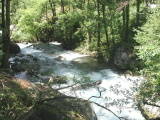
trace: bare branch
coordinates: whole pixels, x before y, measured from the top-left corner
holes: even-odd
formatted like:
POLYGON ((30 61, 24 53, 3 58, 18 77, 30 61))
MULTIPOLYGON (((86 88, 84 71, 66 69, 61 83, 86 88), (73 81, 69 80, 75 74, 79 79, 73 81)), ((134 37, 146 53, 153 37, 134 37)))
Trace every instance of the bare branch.
POLYGON ((101 91, 99 87, 97 87, 98 93, 99 91, 99 96, 91 96, 88 100, 92 99, 93 98, 101 98, 102 94, 103 91, 104 93, 105 89, 101 91))
POLYGON ((156 103, 152 103, 145 101, 142 103, 144 104, 156 107, 160 108, 160 105, 154 104, 156 103))
POLYGON ((53 89, 56 90, 60 90, 70 88, 72 88, 72 90, 76 90, 74 89, 79 88, 86 86, 96 86, 100 84, 102 82, 100 81, 95 81, 97 82, 86 83, 82 84, 76 83, 72 85, 66 86, 61 88, 53 89), (79 84, 79 85, 78 86, 78 84, 79 84))
POLYGON ((110 112, 120 120, 125 119, 123 120, 128 120, 126 118, 122 117, 121 117, 116 114, 111 110, 107 108, 106 107, 99 104, 95 102, 91 101, 89 101, 89 102, 94 104, 110 112))
POLYGON ((61 88, 55 89, 53 90, 61 90, 73 87, 77 85, 79 83, 75 83, 75 84, 67 86, 61 88))

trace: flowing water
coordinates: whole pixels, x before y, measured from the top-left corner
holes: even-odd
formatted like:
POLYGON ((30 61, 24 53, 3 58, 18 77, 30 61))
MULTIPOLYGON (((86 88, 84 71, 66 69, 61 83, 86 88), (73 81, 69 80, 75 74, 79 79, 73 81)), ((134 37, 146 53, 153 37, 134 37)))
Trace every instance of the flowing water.
MULTIPOLYGON (((105 66, 105 64, 99 64, 96 59, 89 56, 80 54, 72 51, 67 51, 62 49, 58 43, 42 44, 33 45, 31 44, 22 44, 22 43, 18 45, 21 47, 21 54, 30 55, 34 56, 34 57, 38 58, 40 65, 39 71, 42 73, 47 73, 52 76, 58 75, 61 76, 65 76, 67 79, 67 83, 54 85, 52 87, 55 89, 60 88, 77 83, 88 84, 88 86, 82 87, 76 86, 78 87, 72 87, 60 90, 64 94, 90 100, 100 104, 110 109, 119 116, 127 118, 129 120, 144 120, 141 114, 137 109, 134 99, 137 87, 142 79, 141 77, 138 77, 126 75, 122 75, 115 71, 105 66), (88 83, 95 83, 95 85, 92 85, 88 83)), ((113 114, 98 106, 94 104, 92 104, 94 110, 97 115, 98 120, 119 120, 113 114)), ((34 82, 41 82, 32 77, 28 77, 27 72, 25 71, 14 75, 17 77, 30 80, 34 82)), ((45 78, 47 75, 40 75, 45 78)), ((12 57, 11 61, 14 59, 12 57)))

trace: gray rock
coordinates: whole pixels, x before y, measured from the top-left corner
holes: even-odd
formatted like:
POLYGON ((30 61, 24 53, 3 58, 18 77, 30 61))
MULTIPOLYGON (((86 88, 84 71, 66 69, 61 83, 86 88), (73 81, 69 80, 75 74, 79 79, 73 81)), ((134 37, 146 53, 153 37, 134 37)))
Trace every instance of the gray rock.
POLYGON ((21 72, 26 71, 31 74, 37 73, 38 72, 40 68, 39 64, 38 59, 30 55, 24 55, 20 54, 15 57, 14 58, 11 65, 11 69, 15 72, 21 72))
POLYGON ((132 67, 134 63, 134 59, 135 55, 128 49, 122 46, 118 47, 115 51, 114 55, 113 60, 114 65, 120 69, 128 69, 132 67))
POLYGON ((20 53, 20 48, 16 43, 12 42, 10 42, 10 45, 9 50, 10 54, 16 54, 20 53))
MULTIPOLYGON (((40 90, 41 94, 41 98, 42 100, 38 102, 37 103, 34 107, 27 112, 20 116, 18 120, 97 120, 97 117, 90 104, 91 103, 87 101, 79 98, 67 96, 60 93, 56 90, 52 89, 49 87, 40 85, 39 87, 37 84, 35 89, 36 89, 40 90)), ((37 93, 37 94, 33 96, 38 97, 38 101, 39 99, 39 93, 37 93)))
POLYGON ((30 114, 26 120, 60 120, 97 120, 96 114, 95 114, 90 105, 90 103, 84 100, 77 98, 62 96, 60 97, 59 97, 41 104, 30 114))

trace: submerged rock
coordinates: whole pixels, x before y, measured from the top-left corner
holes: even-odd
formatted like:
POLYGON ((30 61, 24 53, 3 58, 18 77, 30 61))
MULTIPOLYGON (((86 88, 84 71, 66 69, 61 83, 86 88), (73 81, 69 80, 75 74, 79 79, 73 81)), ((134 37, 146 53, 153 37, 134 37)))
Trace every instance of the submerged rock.
POLYGON ((14 58, 11 62, 11 69, 15 72, 21 72, 26 71, 30 74, 38 73, 36 72, 39 71, 40 65, 39 67, 38 61, 39 60, 31 55, 24 55, 20 54, 15 57, 14 58))
POLYGON ((86 69, 96 70, 97 69, 100 67, 100 63, 99 65, 98 60, 90 56, 83 56, 85 57, 80 57, 73 60, 72 61, 73 64, 79 68, 86 69))

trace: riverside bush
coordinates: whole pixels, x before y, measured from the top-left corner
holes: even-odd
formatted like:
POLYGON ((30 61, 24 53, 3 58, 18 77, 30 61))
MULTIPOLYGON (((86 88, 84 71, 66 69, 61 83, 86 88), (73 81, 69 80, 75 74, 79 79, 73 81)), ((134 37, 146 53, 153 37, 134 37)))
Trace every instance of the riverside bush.
POLYGON ((143 69, 141 69, 140 73, 145 76, 147 80, 141 85, 140 93, 141 99, 142 100, 154 102, 158 102, 160 99, 159 95, 160 91, 160 61, 159 63, 160 57, 160 20, 159 22, 160 16, 160 8, 156 8, 158 9, 151 10, 151 12, 147 19, 147 22, 141 27, 137 30, 137 34, 135 37, 135 38, 139 45, 136 47, 135 48, 138 56, 141 61, 142 61, 143 65, 142 64, 143 69))

